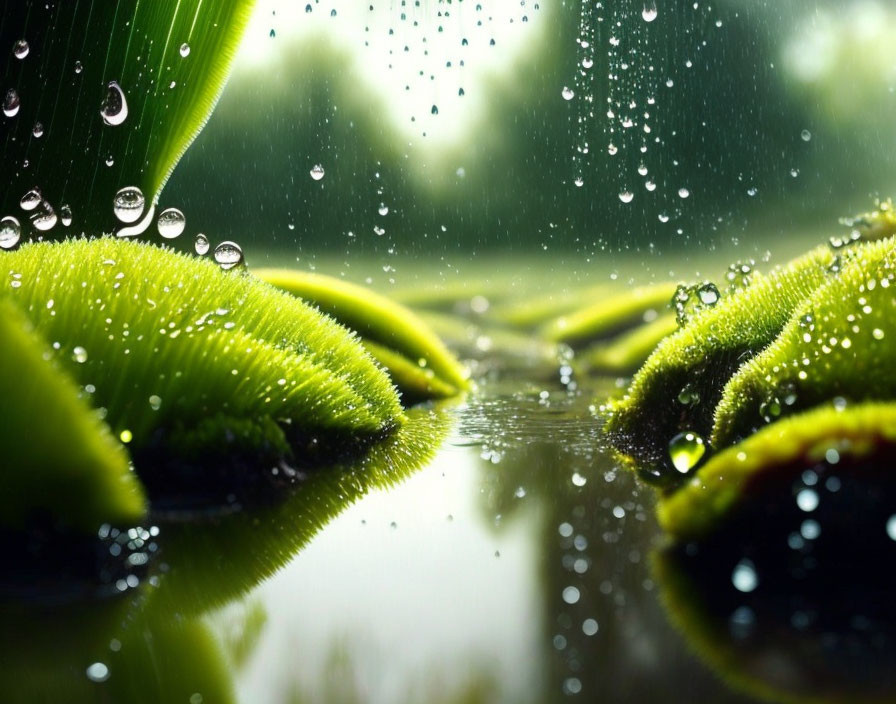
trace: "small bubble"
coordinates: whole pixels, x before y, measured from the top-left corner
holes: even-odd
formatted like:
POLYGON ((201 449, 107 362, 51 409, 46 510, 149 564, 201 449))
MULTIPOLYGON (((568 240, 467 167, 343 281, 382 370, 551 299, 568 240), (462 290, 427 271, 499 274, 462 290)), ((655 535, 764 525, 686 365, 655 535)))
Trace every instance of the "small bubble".
POLYGON ((324 168, 319 164, 315 164, 310 171, 310 175, 312 179, 316 181, 320 181, 324 177, 325 173, 324 168))
POLYGON ((210 244, 208 238, 203 234, 201 233, 196 236, 194 243, 194 248, 197 254, 201 256, 207 254, 210 248, 210 244))
POLYGON ((183 212, 176 208, 167 208, 160 213, 157 220, 157 228, 159 233, 163 238, 170 239, 176 238, 182 234, 185 228, 185 218, 183 212))
POLYGON ((21 60, 27 57, 29 53, 30 49, 28 42, 24 39, 19 39, 15 44, 13 49, 13 53, 16 58, 21 60))
POLYGON ((226 270, 232 269, 243 262, 243 252, 239 245, 231 241, 224 241, 217 245, 213 255, 216 262, 220 265, 221 269, 226 270))
POLYGON ((187 57, 190 53, 191 49, 188 43, 184 42, 180 47, 179 52, 181 57, 187 57))
POLYGON ((589 618, 584 620, 582 624, 582 629, 583 633, 587 636, 592 636, 596 634, 599 629, 599 625, 597 621, 593 618, 589 618))
POLYGON ((106 95, 102 103, 100 113, 105 124, 112 126, 117 126, 123 123, 128 115, 128 105, 123 91, 116 81, 110 81, 107 85, 107 90, 106 95))

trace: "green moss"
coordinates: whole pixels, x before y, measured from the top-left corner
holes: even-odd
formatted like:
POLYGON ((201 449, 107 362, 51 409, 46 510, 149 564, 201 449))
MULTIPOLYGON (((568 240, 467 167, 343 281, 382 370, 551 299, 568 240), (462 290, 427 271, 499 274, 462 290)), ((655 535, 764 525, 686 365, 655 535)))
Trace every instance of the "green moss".
POLYGON ((582 352, 580 356, 586 370, 592 373, 627 374, 633 373, 644 361, 663 339, 677 331, 679 327, 674 314, 667 314, 619 335, 607 342, 597 344, 582 352))
POLYGON ((759 475, 787 471, 798 473, 824 460, 828 449, 836 449, 838 456, 859 458, 869 455, 881 445, 896 445, 896 403, 868 403, 840 410, 829 405, 773 423, 742 442, 717 454, 677 491, 663 498, 658 505, 657 514, 661 526, 678 540, 692 540, 708 535, 728 516, 739 502, 747 500, 745 486, 759 475))
POLYGON ((0 284, 0 292, 21 310, 41 334, 54 343, 56 362, 87 391, 91 403, 102 410, 113 431, 137 454, 170 446, 200 454, 213 438, 232 430, 246 437, 247 423, 259 426, 252 433, 280 450, 297 438, 381 436, 404 418, 394 388, 351 333, 298 300, 238 271, 223 272, 214 264, 139 243, 107 238, 27 245, 3 258, 9 274, 0 284))
POLYGON ((312 273, 281 269, 257 269, 252 272, 260 278, 308 302, 360 334, 369 343, 368 348, 390 373, 401 391, 412 399, 448 397, 469 388, 468 373, 439 339, 420 318, 409 309, 368 289, 334 278, 312 273))
POLYGON ((614 405, 607 426, 609 437, 625 461, 633 465, 645 481, 667 487, 675 486, 683 480, 683 473, 674 467, 669 454, 669 442, 680 433, 692 433, 701 438, 710 438, 714 410, 721 396, 724 383, 746 361, 758 354, 772 342, 801 303, 833 275, 829 270, 835 256, 827 246, 815 249, 765 277, 754 275, 751 285, 723 298, 713 307, 697 312, 683 328, 663 340, 636 375, 626 396, 614 405))
POLYGON ((716 411, 711 443, 715 448, 722 448, 751 433, 763 425, 787 414, 807 409, 837 396, 851 402, 896 398, 896 293, 896 241, 888 239, 847 250, 842 256, 841 271, 830 278, 801 304, 773 343, 759 355, 742 366, 727 384, 716 411))
POLYGON ((72 378, 50 359, 51 346, 40 339, 23 315, 7 300, 0 300, 0 338, 4 359, 0 369, 0 393, 6 409, 0 431, 3 460, 0 475, 0 526, 13 530, 25 528, 29 521, 44 512, 52 518, 60 530, 73 529, 85 535, 93 535, 102 522, 129 526, 143 518, 146 508, 142 489, 129 467, 127 455, 111 435, 108 428, 79 396, 79 390, 72 378))

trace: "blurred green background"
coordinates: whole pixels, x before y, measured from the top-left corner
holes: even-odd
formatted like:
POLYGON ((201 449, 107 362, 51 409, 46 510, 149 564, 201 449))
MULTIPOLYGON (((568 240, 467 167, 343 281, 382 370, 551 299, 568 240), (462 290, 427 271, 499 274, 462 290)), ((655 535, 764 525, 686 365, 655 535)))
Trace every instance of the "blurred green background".
POLYGON ((644 21, 642 0, 581 5, 574 2, 475 3, 460 2, 289 3, 261 0, 224 96, 208 125, 177 168, 160 204, 181 206, 194 230, 242 243, 254 263, 274 254, 303 261, 316 256, 397 255, 434 261, 440 255, 467 257, 491 251, 538 255, 546 250, 595 258, 626 250, 642 253, 738 246, 758 249, 819 225, 836 229, 836 217, 869 209, 876 194, 887 196, 896 178, 896 94, 896 51, 886 32, 896 25, 896 10, 881 2, 719 0, 711 4, 680 0, 659 1, 657 19, 644 21), (318 163, 325 169, 321 181, 308 173, 318 163), (619 200, 625 190, 635 195, 629 204, 619 200))

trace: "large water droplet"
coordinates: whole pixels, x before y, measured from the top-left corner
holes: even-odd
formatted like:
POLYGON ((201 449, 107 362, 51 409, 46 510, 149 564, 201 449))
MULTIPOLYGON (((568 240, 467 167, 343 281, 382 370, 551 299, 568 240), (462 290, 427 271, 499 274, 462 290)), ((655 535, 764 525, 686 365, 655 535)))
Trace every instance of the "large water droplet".
POLYGON ((185 228, 185 218, 183 213, 177 208, 167 208, 160 213, 157 222, 157 228, 160 235, 164 238, 169 239, 173 239, 182 234, 185 228))
POLYGON ((0 248, 7 250, 12 248, 19 243, 21 236, 21 227, 19 222, 14 216, 7 216, 0 219, 0 248))
POLYGON ((201 233, 196 236, 194 243, 194 248, 197 254, 201 256, 207 254, 210 248, 210 244, 208 238, 203 234, 201 233))
POLYGON ((20 207, 25 211, 32 211, 39 205, 42 199, 42 196, 40 192, 37 188, 33 188, 24 194, 20 200, 20 207))
POLYGON ((625 204, 631 203, 635 195, 630 191, 626 190, 619 193, 618 196, 620 201, 625 204))
POLYGON ((19 96, 15 89, 10 88, 6 93, 3 104, 3 112, 6 117, 13 117, 19 112, 20 106, 20 101, 19 96))
POLYGON ((132 186, 133 187, 125 187, 119 190, 114 197, 113 204, 114 213, 118 220, 127 224, 133 223, 139 220, 145 205, 145 198, 140 188, 132 186))
POLYGON ((126 99, 123 91, 116 81, 108 82, 106 95, 101 106, 101 115, 106 125, 115 126, 122 124, 128 115, 128 108, 126 99))
POLYGON ((29 53, 30 49, 28 42, 24 39, 21 39, 16 42, 14 46, 13 51, 14 56, 18 59, 23 59, 27 57, 29 53))
POLYGON ((705 453, 706 449, 702 436, 692 432, 682 432, 673 437, 669 444, 669 452, 672 463, 676 470, 683 474, 687 473, 698 463, 705 453))
POLYGON ((720 294, 718 288, 711 282, 705 282, 697 287, 697 295, 701 303, 706 306, 713 306, 720 300, 720 294))
POLYGON ((239 245, 231 241, 225 241, 217 245, 214 251, 214 258, 223 270, 228 270, 242 263, 243 259, 243 253, 239 245))
POLYGON ((732 574, 732 583, 737 590, 746 593, 754 591, 757 587, 759 582, 757 573, 753 562, 747 559, 742 559, 734 568, 732 574))
POLYGON ((568 101, 572 99, 575 95, 574 91, 570 88, 566 86, 564 86, 561 92, 563 99, 568 101))
POLYGON ((87 678, 93 682, 101 683, 106 681, 109 677, 109 668, 104 663, 96 662, 87 667, 86 672, 87 678))
POLYGON ((184 42, 180 47, 179 52, 181 57, 187 57, 190 53, 191 49, 188 43, 184 42))
POLYGON ((653 22, 657 18, 658 14, 657 8, 655 0, 648 0, 644 5, 642 13, 643 20, 647 22, 653 22))
POLYGON ((319 164, 315 164, 310 171, 311 178, 316 181, 320 181, 325 175, 324 168, 319 164))

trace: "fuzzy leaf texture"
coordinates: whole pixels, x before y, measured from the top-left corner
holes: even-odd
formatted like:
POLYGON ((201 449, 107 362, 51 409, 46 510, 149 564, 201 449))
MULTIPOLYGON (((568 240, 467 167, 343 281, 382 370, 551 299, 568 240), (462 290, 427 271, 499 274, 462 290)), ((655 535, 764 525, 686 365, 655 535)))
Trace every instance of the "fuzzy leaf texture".
POLYGON ((60 239, 68 234, 109 232, 123 227, 113 214, 113 199, 122 187, 139 187, 144 194, 146 218, 178 160, 205 124, 221 92, 253 2, 249 0, 124 0, 45 3, 41 0, 5 0, 0 3, 0 62, 3 72, 0 130, 6 185, 0 201, 0 217, 15 216, 22 224, 24 238, 60 239), (26 211, 20 207, 20 198, 36 187, 42 197, 38 206, 26 211), (112 81, 121 88, 126 106, 124 117, 116 98, 107 103, 112 81), (64 205, 72 211, 72 225, 65 226, 64 205), (113 123, 107 124, 100 112, 105 105, 113 123), (28 43, 24 54, 21 42, 28 43))

